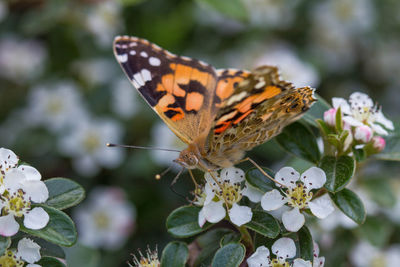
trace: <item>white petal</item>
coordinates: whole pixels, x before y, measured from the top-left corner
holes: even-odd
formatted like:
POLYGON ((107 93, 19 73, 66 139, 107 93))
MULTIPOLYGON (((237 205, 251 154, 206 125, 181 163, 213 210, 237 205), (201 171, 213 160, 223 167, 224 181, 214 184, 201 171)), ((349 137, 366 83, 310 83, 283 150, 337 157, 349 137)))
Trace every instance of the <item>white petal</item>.
POLYGON ((295 259, 293 263, 292 267, 312 267, 312 265, 310 261, 306 261, 302 259, 298 258, 299 259, 295 259))
POLYGON ((275 180, 276 180, 280 183, 290 188, 292 188, 296 187, 296 181, 299 179, 300 175, 296 170, 291 167, 284 167, 278 171, 275 176, 275 180))
POLYGON ((222 200, 218 202, 211 201, 209 204, 204 206, 202 210, 207 221, 211 222, 212 223, 216 223, 220 221, 226 216, 226 212, 224 207, 223 206, 224 202, 222 200))
POLYGON ((314 257, 313 263, 313 267, 323 267, 325 262, 325 257, 314 257))
POLYGON ((386 261, 388 264, 389 262, 391 266, 400 266, 400 244, 399 246, 397 242, 397 245, 392 245, 387 249, 386 254, 386 261))
POLYGON ((27 180, 41 180, 41 175, 38 170, 33 167, 26 165, 20 165, 18 168, 25 176, 27 180))
MULTIPOLYGON (((205 172, 205 179, 207 182, 208 183, 212 185, 216 183, 214 179, 208 171, 206 174, 205 172)), ((213 174, 217 181, 221 181, 221 180, 217 173, 215 172, 213 172, 213 174)))
POLYGON ((243 195, 248 197, 250 201, 254 202, 252 203, 256 203, 260 202, 263 195, 263 192, 246 182, 245 184, 245 188, 242 191, 242 193, 243 195))
POLYGON ((222 169, 220 173, 220 177, 222 181, 227 180, 229 180, 230 183, 236 183, 244 181, 244 171, 238 168, 232 167, 228 168, 226 168, 222 169))
POLYGON ((6 168, 13 167, 18 163, 18 158, 14 152, 8 149, 4 148, 0 148, 0 165, 7 165, 5 166, 0 166, 0 169, 4 169, 5 170, 6 168))
POLYGON ((41 265, 35 264, 29 264, 25 267, 43 267, 41 265))
POLYGON ((349 102, 353 104, 355 103, 356 104, 359 106, 365 107, 372 108, 374 104, 372 100, 367 94, 359 92, 355 92, 351 94, 349 98, 349 102))
POLYGON ((238 226, 240 226, 247 223, 251 221, 253 213, 252 212, 250 207, 245 206, 241 206, 236 203, 234 203, 229 211, 229 215, 231 222, 238 226))
POLYGON ((322 219, 326 218, 329 215, 334 211, 334 207, 328 195, 326 194, 310 202, 308 205, 311 211, 317 218, 322 219))
POLYGON ((18 243, 17 255, 23 259, 25 261, 29 263, 33 263, 39 261, 41 257, 40 252, 40 246, 32 240, 28 238, 22 238, 18 243))
POLYGON ((45 227, 49 221, 49 216, 45 210, 40 207, 36 207, 34 208, 24 215, 24 226, 30 229, 36 230, 41 229, 45 227))
POLYGON ((371 127, 377 134, 382 135, 388 135, 388 132, 381 126, 377 124, 373 123, 370 124, 371 127))
POLYGON ((344 122, 349 124, 351 126, 360 126, 364 125, 363 123, 356 119, 351 116, 343 116, 343 120, 344 122))
POLYGON ((204 204, 202 205, 206 205, 210 203, 214 197, 215 196, 215 192, 216 188, 215 190, 211 185, 210 187, 209 183, 206 183, 204 190, 204 191, 206 195, 206 199, 205 197, 204 204))
POLYGON ((346 100, 342 98, 338 98, 334 97, 333 99, 332 97, 332 104, 335 109, 341 108, 342 113, 346 114, 350 114, 351 112, 350 106, 346 100))
POLYGON ((380 110, 379 112, 375 114, 375 118, 376 122, 380 123, 386 128, 390 130, 394 130, 394 126, 393 122, 386 118, 382 112, 380 110))
POLYGON ((326 181, 326 176, 325 172, 321 169, 317 167, 311 167, 302 174, 300 179, 304 184, 307 188, 308 191, 312 189, 317 189, 323 187, 326 181))
POLYGON ((203 226, 206 222, 206 220, 203 209, 201 209, 198 216, 198 223, 200 227, 204 227, 203 226))
POLYGON ((261 199, 261 205, 264 210, 269 211, 275 210, 278 209, 284 205, 287 201, 286 197, 282 196, 282 195, 277 189, 273 189, 273 190, 266 192, 262 198, 261 199))
POLYGON ((27 180, 23 182, 23 184, 22 188, 27 195, 31 200, 32 201, 37 203, 41 203, 45 202, 48 198, 49 197, 49 193, 47 187, 45 183, 39 180, 27 180))
POLYGON ((13 169, 5 174, 4 185, 8 191, 15 192, 22 187, 24 180, 25 182, 25 177, 22 172, 17 169, 13 169))
POLYGON ((290 211, 284 212, 282 216, 282 222, 285 227, 288 231, 295 232, 296 232, 303 226, 305 222, 305 218, 303 214, 301 214, 298 208, 294 208, 290 211))
POLYGON ((10 214, 9 215, 3 216, 0 217, 0 235, 5 236, 11 236, 15 235, 18 231, 19 229, 19 225, 16 221, 14 217, 14 215, 10 214))
POLYGON ((261 246, 257 248, 257 249, 247 260, 248 267, 265 267, 269 266, 269 258, 270 254, 269 249, 264 246, 261 246))
POLYGON ((318 256, 320 252, 320 250, 318 245, 314 240, 313 243, 313 252, 314 256, 318 257, 318 256))
POLYGON ((296 254, 296 247, 294 241, 290 238, 283 237, 274 242, 274 243, 271 248, 272 253, 276 255, 280 260, 284 260, 289 258, 293 258, 296 254))

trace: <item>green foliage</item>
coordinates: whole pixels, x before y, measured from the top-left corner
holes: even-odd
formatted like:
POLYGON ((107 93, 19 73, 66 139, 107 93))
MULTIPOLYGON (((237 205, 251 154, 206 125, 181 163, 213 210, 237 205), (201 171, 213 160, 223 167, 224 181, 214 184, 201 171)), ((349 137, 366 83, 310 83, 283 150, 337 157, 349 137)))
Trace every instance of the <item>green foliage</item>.
MULTIPOLYGON (((276 188, 275 184, 272 180, 267 178, 264 174, 262 174, 258 168, 251 168, 253 169, 249 169, 246 173, 246 180, 249 184, 258 189, 264 192, 270 191, 276 188)), ((263 168, 264 171, 272 177, 274 177, 275 174, 269 169, 265 168, 263 168)))
POLYGON ((364 224, 357 229, 359 235, 370 242, 373 246, 380 247, 384 247, 388 242, 393 230, 393 228, 389 222, 382 218, 369 216, 366 219, 364 224))
POLYGON ((366 214, 364 206, 362 202, 358 196, 355 193, 348 189, 343 189, 342 191, 335 193, 330 193, 331 198, 339 209, 347 216, 358 224, 363 224, 365 220, 366 216, 366 214))
POLYGON ((66 255, 67 265, 70 266, 76 266, 95 267, 99 266, 101 262, 101 255, 99 251, 93 248, 89 248, 78 243, 72 247, 66 249, 66 255))
POLYGON ((54 208, 61 210, 74 206, 78 204, 83 200, 85 196, 85 192, 83 188, 76 182, 69 179, 63 178, 52 178, 45 181, 45 183, 49 191, 49 197, 45 204, 54 208))
POLYGON ((325 184, 325 188, 332 192, 337 192, 345 188, 345 186, 349 183, 355 172, 355 162, 353 158, 349 156, 341 156, 337 157, 331 156, 326 156, 322 158, 320 164, 320 168, 325 171, 327 180, 325 184))
POLYGON ((161 267, 184 267, 186 262, 188 258, 188 254, 189 252, 186 244, 187 243, 174 241, 175 242, 170 242, 164 249, 162 253, 161 262, 161 267))
POLYGON ((389 207, 387 208, 393 207, 396 203, 396 196, 394 192, 394 189, 390 183, 390 180, 386 178, 380 176, 378 177, 370 178, 362 180, 362 184, 363 188, 365 188, 372 200, 378 204, 383 207, 389 207))
POLYGON ((201 228, 198 222, 198 216, 200 209, 199 207, 191 206, 183 206, 173 211, 168 217, 166 223, 167 229, 170 234, 176 237, 183 238, 189 237, 197 234, 205 230, 211 226, 211 225, 207 223, 201 228))
POLYGON ((221 247, 226 245, 230 243, 238 243, 241 239, 241 235, 235 232, 230 232, 232 233, 228 233, 223 236, 220 241, 220 245, 221 247))
POLYGON ((313 248, 313 239, 309 230, 306 226, 304 226, 297 232, 298 240, 299 244, 300 256, 302 259, 307 260, 313 262, 314 257, 313 248))
POLYGON ((311 130, 301 123, 296 122, 291 124, 284 129, 281 134, 276 137, 276 141, 288 152, 293 154, 296 156, 304 159, 314 163, 318 163, 321 157, 319 149, 314 135, 311 130))
POLYGON ((11 243, 11 239, 8 237, 0 236, 0 255, 3 255, 6 250, 10 245, 11 243))
POLYGON ((217 1, 209 0, 197 0, 200 4, 204 4, 214 9, 224 15, 228 17, 243 21, 247 20, 248 16, 244 5, 242 1, 238 0, 221 0, 217 1))
POLYGON ((277 237, 280 232, 280 229, 279 224, 273 216, 262 210, 254 210, 253 212, 253 216, 251 222, 247 223, 246 227, 262 235, 266 236, 270 238, 274 238, 277 237))
POLYGON ((243 260, 244 258, 246 249, 245 248, 242 244, 238 243, 230 243, 222 247, 216 252, 211 265, 214 267, 238 267, 243 260))
POLYGON ((62 262, 55 258, 49 257, 42 257, 40 261, 36 263, 39 264, 40 266, 51 267, 65 267, 65 266, 62 262))
POLYGON ((44 239, 55 244, 62 246, 72 246, 76 242, 77 238, 77 233, 73 221, 65 213, 54 208, 42 205, 37 205, 44 209, 49 215, 50 219, 48 223, 43 229, 35 230, 29 229, 25 227, 21 224, 20 227, 21 231, 44 239))

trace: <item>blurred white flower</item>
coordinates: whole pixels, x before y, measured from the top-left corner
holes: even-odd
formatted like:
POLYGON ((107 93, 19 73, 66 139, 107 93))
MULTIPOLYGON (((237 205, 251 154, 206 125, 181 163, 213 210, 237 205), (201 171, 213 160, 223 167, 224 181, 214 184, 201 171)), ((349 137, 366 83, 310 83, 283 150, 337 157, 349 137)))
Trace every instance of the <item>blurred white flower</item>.
POLYGON ((342 98, 332 98, 332 103, 334 108, 338 109, 340 107, 343 114, 343 120, 350 125, 356 127, 365 125, 371 127, 373 131, 379 135, 388 135, 388 130, 394 130, 394 126, 392 121, 388 120, 383 114, 380 107, 373 103, 372 99, 367 95, 360 92, 356 92, 351 94, 348 102, 342 98))
POLYGON ((4 254, 0 258, 0 266, 4 266, 6 267, 10 266, 17 267, 21 266, 32 267, 39 267, 42 265, 33 264, 41 259, 40 251, 41 247, 35 242, 28 238, 22 238, 18 243, 17 250, 13 249, 7 249, 4 254), (25 263, 29 263, 26 266, 25 263))
POLYGON ((103 1, 94 5, 93 4, 93 8, 89 10, 85 21, 85 25, 88 30, 96 37, 97 41, 100 46, 107 47, 111 45, 114 38, 117 34, 123 27, 122 20, 121 7, 119 2, 115 1, 103 1))
POLYGON ((243 195, 248 196, 250 200, 256 199, 258 202, 262 194, 257 195, 254 191, 244 190, 248 187, 244 177, 244 172, 240 169, 233 167, 221 169, 220 174, 214 173, 215 181, 210 173, 206 173, 205 176, 206 183, 203 191, 201 195, 201 199, 196 202, 203 206, 199 214, 198 220, 201 228, 204 225, 206 221, 213 223, 217 223, 226 217, 226 206, 228 209, 228 214, 231 222, 238 226, 245 224, 251 221, 252 215, 253 214, 250 207, 245 206, 241 206, 238 204, 243 195))
POLYGON ((21 40, 11 36, 5 36, 0 41, 0 76, 15 81, 13 82, 22 83, 33 79, 40 75, 43 71, 47 54, 45 47, 40 42, 33 40, 21 40))
MULTIPOLYGON (((287 260, 296 256, 296 247, 294 242, 291 238, 283 237, 274 242, 271 248, 272 253, 277 257, 271 259, 269 249, 264 246, 257 247, 255 254, 254 252, 247 260, 248 267, 273 267, 277 266, 294 267, 313 267, 312 263, 299 258, 295 259, 291 265, 287 260)), ((323 265, 313 265, 316 266, 324 266, 323 265)))
POLYGON ((319 83, 319 79, 318 75, 316 71, 311 64, 301 60, 292 49, 287 46, 283 45, 277 45, 268 48, 264 53, 258 56, 253 65, 255 67, 263 65, 273 65, 278 67, 281 73, 283 79, 292 83, 297 87, 308 86, 316 87, 319 83))
POLYGON ((295 9, 301 1, 299 0, 242 0, 249 14, 249 19, 253 25, 265 28, 266 27, 270 28, 283 29, 288 28, 292 23, 295 18, 295 9))
POLYGON ((76 62, 72 65, 74 70, 81 79, 85 81, 91 86, 95 86, 102 85, 108 82, 114 78, 120 70, 113 60, 105 58, 92 58, 94 59, 81 60, 76 62))
POLYGON ((332 231, 338 227, 342 227, 346 229, 351 229, 355 228, 359 225, 356 223, 340 211, 341 210, 335 209, 335 211, 325 218, 321 220, 318 220, 318 225, 326 232, 330 232, 332 231))
POLYGON ((353 249, 350 254, 351 261, 355 267, 369 267, 380 266, 384 267, 395 266, 400 266, 400 245, 397 244, 383 250, 373 246, 365 241, 362 241, 356 245, 353 249))
POLYGON ((78 229, 80 242, 88 246, 95 248, 102 248, 110 250, 115 250, 121 247, 129 237, 133 230, 136 217, 135 207, 127 199, 123 190, 117 187, 95 187, 92 191, 86 201, 73 211, 73 215, 78 229))
POLYGON ((41 181, 41 174, 33 167, 25 165, 20 165, 2 174, 3 178, 2 192, 0 198, 0 207, 2 216, 0 216, 0 235, 7 236, 12 236, 16 234, 20 227, 15 218, 23 218, 23 223, 26 228, 37 230, 45 227, 49 220, 49 216, 45 210, 41 207, 31 208, 32 202, 37 203, 43 203, 48 199, 49 193, 45 183, 41 181))
POLYGON ((284 167, 276 173, 275 180, 282 184, 277 185, 283 187, 282 191, 284 195, 282 195, 280 191, 276 189, 266 192, 261 200, 261 205, 264 210, 269 211, 277 210, 286 204, 293 208, 288 211, 283 212, 282 217, 282 223, 288 231, 296 232, 305 224, 305 217, 300 211, 308 208, 311 210, 312 214, 321 219, 325 218, 335 210, 328 195, 324 195, 311 201, 313 194, 310 190, 322 188, 326 181, 326 176, 323 170, 316 167, 312 167, 305 171, 301 176, 297 171, 290 167, 284 167))
POLYGON ((116 120, 108 119, 100 119, 84 117, 76 118, 77 120, 73 128, 60 138, 58 145, 60 152, 73 158, 73 166, 81 175, 92 176, 96 174, 100 169, 100 167, 113 168, 119 165, 123 159, 125 154, 123 150, 118 148, 110 148, 105 145, 108 143, 120 143, 122 136, 122 129, 116 120))
MULTIPOLYGON (((152 129, 152 146, 162 148, 182 150, 188 146, 176 136, 168 127, 165 123, 159 122, 154 125, 152 129)), ((157 164, 170 166, 171 165, 176 166, 175 169, 181 168, 177 163, 173 163, 173 160, 177 158, 178 154, 174 152, 155 150, 151 150, 152 157, 157 164)))
POLYGON ((85 113, 84 105, 80 94, 75 84, 68 81, 65 81, 54 84, 43 85, 33 88, 28 95, 28 105, 24 112, 26 123, 32 126, 42 125, 50 130, 54 132, 59 132, 67 130, 73 126, 85 113))
POLYGON ((131 117, 139 111, 140 104, 137 98, 137 94, 136 90, 124 76, 113 83, 110 88, 112 97, 111 102, 111 107, 114 112, 123 118, 127 119, 131 117))

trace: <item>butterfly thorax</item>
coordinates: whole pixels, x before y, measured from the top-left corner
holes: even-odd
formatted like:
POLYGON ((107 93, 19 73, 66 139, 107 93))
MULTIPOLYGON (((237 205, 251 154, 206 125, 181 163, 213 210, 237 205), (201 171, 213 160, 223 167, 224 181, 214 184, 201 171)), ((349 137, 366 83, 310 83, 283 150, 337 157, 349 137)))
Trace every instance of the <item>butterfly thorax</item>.
POLYGON ((222 168, 221 167, 207 160, 204 154, 196 143, 192 143, 194 144, 189 144, 189 146, 185 149, 181 151, 179 157, 174 161, 176 162, 182 166, 188 169, 195 169, 197 168, 206 172, 210 170, 214 170, 222 168))

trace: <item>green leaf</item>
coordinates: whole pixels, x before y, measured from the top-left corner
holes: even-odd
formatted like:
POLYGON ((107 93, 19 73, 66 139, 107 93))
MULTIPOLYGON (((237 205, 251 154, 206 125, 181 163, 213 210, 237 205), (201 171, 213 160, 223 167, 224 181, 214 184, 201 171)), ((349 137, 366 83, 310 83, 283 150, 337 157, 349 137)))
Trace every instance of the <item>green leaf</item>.
POLYGON ((40 261, 35 264, 37 264, 41 266, 50 267, 65 267, 65 266, 62 262, 55 258, 49 257, 42 257, 40 261))
POLYGON ((302 120, 313 126, 318 127, 318 125, 316 122, 317 119, 323 119, 323 115, 325 111, 331 108, 331 107, 328 102, 327 102, 321 97, 318 94, 314 94, 318 101, 314 103, 310 109, 306 112, 302 118, 302 120))
POLYGON ((166 222, 166 226, 169 233, 174 236, 180 238, 184 238, 188 237, 193 236, 209 228, 212 224, 207 223, 201 228, 198 223, 198 215, 201 209, 200 207, 190 206, 183 206, 173 211, 168 217, 166 222))
POLYGON ((273 216, 264 211, 260 210, 253 210, 253 216, 251 222, 247 223, 246 226, 247 227, 252 230, 262 235, 266 236, 270 238, 274 238, 279 235, 280 229, 279 224, 273 216))
POLYGON ((183 242, 173 241, 175 242, 170 242, 164 249, 162 253, 161 260, 161 267, 184 267, 186 262, 188 258, 189 252, 187 245, 183 242))
MULTIPOLYGON (((276 188, 276 186, 274 182, 263 174, 256 168, 252 168, 246 172, 246 181, 252 186, 259 189, 263 192, 271 191, 272 190, 276 188)), ((266 168, 262 168, 264 171, 272 177, 275 175, 270 169, 266 168)))
POLYGON ((10 237, 8 237, 0 236, 0 256, 4 254, 7 248, 11 245, 11 241, 10 237))
POLYGON ((230 234, 234 234, 234 231, 224 228, 216 228, 218 229, 213 229, 207 232, 200 236, 196 239, 196 243, 201 249, 200 253, 195 260, 194 267, 205 266, 209 266, 212 260, 215 253, 220 247, 220 242, 224 236, 230 234))
POLYGON ((353 158, 348 156, 341 156, 337 158, 333 156, 326 156, 322 158, 319 167, 325 171, 327 180, 325 184, 325 188, 332 192, 337 192, 345 188, 345 187, 350 181, 354 174, 355 170, 355 162, 353 158))
POLYGON ((348 189, 343 189, 343 190, 334 194, 330 193, 331 198, 339 209, 347 216, 358 224, 363 224, 365 220, 366 216, 366 214, 364 206, 362 202, 358 196, 355 193, 348 189))
POLYGON ((365 188, 372 200, 381 206, 389 208, 393 207, 396 203, 396 196, 392 186, 389 181, 389 180, 382 177, 375 177, 377 178, 373 178, 363 179, 363 185, 362 183, 363 188, 365 188))
POLYGON ((43 205, 35 205, 43 208, 47 212, 50 217, 50 219, 46 227, 42 229, 38 230, 34 230, 25 228, 23 224, 20 225, 20 230, 31 235, 42 238, 48 241, 61 246, 71 246, 75 243, 77 239, 77 235, 74 223, 65 213, 54 208, 43 205))
POLYGON ((357 162, 361 162, 365 160, 367 157, 365 150, 362 148, 358 149, 354 148, 352 150, 355 158, 357 162))
POLYGON ((63 249, 59 246, 42 239, 38 238, 33 238, 33 239, 41 248, 40 252, 42 256, 54 257, 59 258, 65 258, 65 253, 63 249))
POLYGON ((317 119, 316 121, 321 131, 324 135, 327 135, 332 133, 331 128, 325 123, 326 122, 320 119, 317 119))
POLYGON ((213 259, 211 266, 216 267, 237 267, 240 265, 244 258, 245 254, 245 248, 242 244, 238 243, 229 243, 229 244, 220 248, 216 253, 213 259))
POLYGON ((66 255, 67 265, 72 267, 73 266, 95 267, 102 266, 100 263, 101 257, 100 253, 98 250, 91 248, 86 247, 78 243, 72 247, 66 249, 66 255))
POLYGON ((239 242, 241 238, 240 234, 239 234, 235 232, 231 232, 223 236, 220 241, 220 245, 221 247, 230 243, 237 243, 239 242))
POLYGON ((299 242, 300 258, 313 262, 313 240, 311 234, 309 230, 306 226, 303 226, 297 233, 299 242))
POLYGON ((200 4, 204 4, 212 8, 226 16, 235 19, 243 21, 247 20, 248 16, 247 10, 242 1, 238 0, 220 0, 216 1, 212 0, 197 0, 200 4))
POLYGON ((74 206, 78 204, 83 200, 85 196, 85 192, 83 188, 77 183, 69 179, 63 178, 52 178, 45 181, 45 183, 49 191, 49 197, 45 204, 60 210, 68 208, 74 206))
POLYGON ((341 108, 339 107, 336 112, 335 119, 335 125, 338 132, 341 133, 343 130, 343 124, 341 108))
POLYGON ((311 131, 307 127, 300 123, 296 122, 285 127, 281 134, 276 137, 276 141, 288 152, 293 154, 298 157, 302 158, 311 162, 316 163, 319 161, 321 155, 316 141, 316 138, 311 131))
POLYGON ((367 217, 364 224, 357 229, 356 229, 359 234, 366 239, 373 245, 381 248, 388 244, 391 235, 393 230, 392 225, 382 218, 376 217, 367 217))

